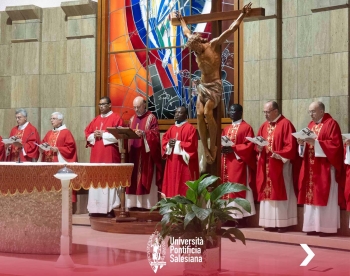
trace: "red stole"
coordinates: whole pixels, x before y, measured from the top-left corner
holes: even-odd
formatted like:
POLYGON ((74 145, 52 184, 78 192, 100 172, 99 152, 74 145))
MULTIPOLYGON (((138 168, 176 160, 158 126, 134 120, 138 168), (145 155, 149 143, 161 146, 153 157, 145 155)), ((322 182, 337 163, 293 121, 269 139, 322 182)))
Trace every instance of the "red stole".
MULTIPOLYGON (((230 139, 233 143, 235 146, 236 142, 236 138, 238 130, 240 126, 240 124, 237 124, 229 126, 226 136, 225 134, 221 135, 224 136, 224 135, 230 139)), ((229 182, 229 177, 227 167, 227 154, 223 154, 223 164, 222 181, 225 182, 229 182)), ((239 183, 243 184, 245 183, 245 179, 242 179, 239 183)))
POLYGON ((134 115, 130 120, 130 128, 135 129, 137 125, 139 129, 144 131, 146 140, 149 147, 150 151, 146 153, 146 146, 143 137, 140 139, 129 139, 129 162, 134 164, 131 182, 131 186, 127 188, 126 193, 131 194, 140 195, 149 194, 153 177, 154 167, 156 165, 156 183, 158 187, 161 187, 162 173, 161 157, 160 136, 157 119, 150 111, 148 111, 141 116, 134 115))
MULTIPOLYGON (((17 147, 12 145, 11 148, 11 160, 9 161, 17 161, 19 157, 19 155, 22 151, 22 148, 17 147)), ((23 142, 23 137, 24 129, 22 130, 18 130, 18 128, 15 134, 16 135, 10 135, 12 136, 16 136, 17 138, 22 140, 23 142)))
MULTIPOLYGON (((254 151, 254 144, 245 139, 248 137, 254 137, 254 132, 250 125, 243 121, 239 124, 231 125, 225 128, 222 132, 222 136, 227 136, 234 144, 232 148, 234 152, 227 154, 222 154, 222 167, 221 174, 222 182, 229 182, 238 183, 246 185, 247 179, 247 170, 246 166, 248 166, 249 174, 249 178, 248 180, 250 188, 253 192, 254 196, 256 197, 255 177, 256 165, 256 155, 254 151), (236 159, 236 153, 240 158, 241 159, 236 159)), ((246 192, 244 191, 242 192, 233 194, 229 194, 226 198, 232 198, 239 197, 246 198, 246 192)))
MULTIPOLYGON (((49 138, 47 142, 51 147, 56 147, 56 144, 58 136, 60 132, 61 131, 51 131, 49 138)), ((51 150, 47 151, 44 151, 44 162, 54 162, 53 160, 54 156, 54 152, 51 150)), ((56 155, 57 157, 57 153, 55 153, 56 155)), ((57 162, 56 160, 55 162, 57 162)))

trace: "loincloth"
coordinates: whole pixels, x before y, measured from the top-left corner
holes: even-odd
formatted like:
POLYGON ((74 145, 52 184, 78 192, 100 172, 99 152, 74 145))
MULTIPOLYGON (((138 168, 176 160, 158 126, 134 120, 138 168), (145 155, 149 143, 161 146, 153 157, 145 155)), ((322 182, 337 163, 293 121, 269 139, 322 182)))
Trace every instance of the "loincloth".
POLYGON ((214 108, 216 108, 218 104, 221 100, 223 88, 222 87, 222 80, 216 80, 216 81, 209 83, 205 83, 199 82, 196 87, 200 101, 205 105, 208 100, 210 100, 215 104, 214 108))

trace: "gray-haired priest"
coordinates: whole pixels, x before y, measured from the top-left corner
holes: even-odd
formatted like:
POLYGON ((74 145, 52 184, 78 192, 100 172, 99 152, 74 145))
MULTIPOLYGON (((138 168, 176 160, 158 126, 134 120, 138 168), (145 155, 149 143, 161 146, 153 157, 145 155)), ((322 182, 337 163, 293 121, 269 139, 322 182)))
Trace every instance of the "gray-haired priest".
POLYGON ((32 124, 27 121, 27 111, 23 108, 15 110, 15 115, 17 123, 17 126, 13 127, 10 133, 10 137, 12 140, 16 140, 16 142, 12 144, 7 146, 6 160, 9 161, 18 161, 18 160, 30 162, 37 160, 39 156, 39 152, 38 147, 36 144, 40 143, 40 137, 38 132, 36 128, 32 124))

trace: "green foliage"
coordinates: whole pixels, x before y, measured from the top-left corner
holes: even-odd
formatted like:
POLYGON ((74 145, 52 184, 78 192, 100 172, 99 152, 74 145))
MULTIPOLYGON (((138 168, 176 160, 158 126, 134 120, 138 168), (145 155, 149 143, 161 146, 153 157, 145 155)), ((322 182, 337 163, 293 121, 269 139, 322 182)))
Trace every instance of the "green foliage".
POLYGON ((207 188, 217 181, 218 177, 203 175, 198 180, 185 182, 188 187, 186 196, 177 196, 170 198, 165 198, 159 201, 152 209, 152 211, 158 208, 160 213, 163 217, 160 223, 162 227, 161 234, 163 238, 168 237, 187 239, 194 239, 198 237, 202 238, 204 242, 203 249, 215 247, 218 235, 229 239, 234 242, 238 239, 245 245, 245 238, 242 232, 236 228, 222 229, 221 225, 227 221, 236 221, 233 217, 232 211, 237 211, 241 212, 239 208, 226 206, 233 201, 239 205, 248 212, 252 210, 249 202, 242 198, 237 198, 226 200, 221 199, 223 196, 230 193, 235 193, 248 190, 247 187, 241 184, 227 182, 220 185, 209 192, 207 188))

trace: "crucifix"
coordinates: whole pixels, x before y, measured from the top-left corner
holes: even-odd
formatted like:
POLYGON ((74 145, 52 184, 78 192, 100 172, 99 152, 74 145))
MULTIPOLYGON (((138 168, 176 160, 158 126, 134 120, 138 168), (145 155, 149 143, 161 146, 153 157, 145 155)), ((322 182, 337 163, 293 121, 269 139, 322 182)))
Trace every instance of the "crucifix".
POLYGON ((220 153, 221 146, 220 142, 221 132, 221 104, 222 93, 221 66, 221 46, 238 28, 244 17, 249 16, 264 16, 264 9, 260 8, 256 9, 251 9, 251 3, 244 6, 242 10, 226 12, 217 12, 222 10, 221 1, 213 1, 212 13, 208 14, 182 17, 180 12, 173 13, 171 21, 172 25, 181 25, 184 34, 188 39, 186 45, 190 50, 194 52, 198 66, 201 71, 201 79, 196 82, 198 96, 196 105, 198 130, 204 150, 204 153, 207 163, 211 165, 210 173, 214 175, 220 175, 221 169, 221 162, 220 158, 216 158, 220 153), (213 27, 213 34, 214 38, 209 41, 207 39, 201 38, 199 34, 192 34, 187 24, 210 22, 214 22, 213 27), (221 20, 235 20, 226 31, 221 32, 220 23, 221 20), (207 128, 209 133, 210 143, 210 147, 208 147, 207 134, 207 128), (208 129, 205 122, 205 119, 208 125, 208 129))

